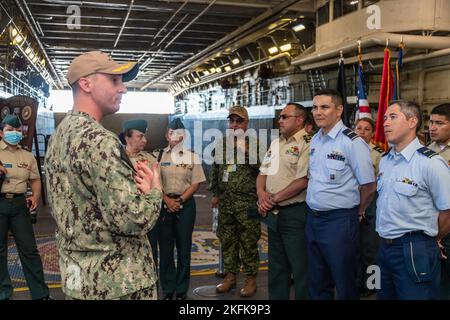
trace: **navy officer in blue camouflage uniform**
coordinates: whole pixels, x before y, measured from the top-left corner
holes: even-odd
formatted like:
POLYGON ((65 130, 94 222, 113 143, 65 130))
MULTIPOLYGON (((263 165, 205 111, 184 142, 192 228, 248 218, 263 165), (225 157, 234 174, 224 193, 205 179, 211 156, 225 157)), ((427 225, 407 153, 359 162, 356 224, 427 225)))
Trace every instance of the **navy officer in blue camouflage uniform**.
POLYGON ((315 122, 320 129, 313 137, 310 148, 309 181, 306 200, 308 207, 306 229, 308 260, 308 277, 309 291, 312 299, 318 299, 329 300, 334 298, 334 289, 336 289, 338 299, 359 299, 356 280, 357 274, 357 248, 359 236, 359 221, 370 203, 375 191, 375 177, 369 147, 358 135, 343 124, 341 117, 343 110, 343 102, 340 93, 335 90, 325 89, 317 92, 313 100, 313 114, 315 122))
POLYGON ((381 286, 377 293, 378 299, 406 299, 410 300, 439 299, 440 279, 440 251, 436 241, 445 236, 450 230, 450 172, 448 166, 441 156, 420 144, 416 134, 421 126, 421 115, 419 106, 415 102, 401 101, 393 101, 387 109, 384 118, 384 128, 387 141, 393 146, 381 159, 377 181, 377 188, 379 195, 377 202, 377 215, 376 228, 381 238, 381 245, 379 255, 379 264, 381 271, 381 286))

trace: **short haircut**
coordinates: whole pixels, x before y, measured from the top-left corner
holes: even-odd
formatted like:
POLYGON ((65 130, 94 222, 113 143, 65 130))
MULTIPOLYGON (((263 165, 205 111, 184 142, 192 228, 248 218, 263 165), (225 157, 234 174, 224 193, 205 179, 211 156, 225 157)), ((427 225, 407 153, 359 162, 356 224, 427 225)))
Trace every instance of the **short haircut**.
POLYGON ((371 127, 373 132, 374 132, 376 127, 375 123, 372 119, 365 117, 363 118, 361 118, 356 121, 355 126, 355 127, 357 126, 359 122, 364 121, 370 124, 371 127))
POLYGON ((79 89, 79 84, 77 80, 76 82, 71 85, 72 93, 74 97, 78 92, 80 88, 79 89))
POLYGON ((343 105, 343 99, 341 94, 339 91, 332 89, 323 89, 318 91, 317 91, 314 96, 318 96, 322 95, 331 97, 332 101, 336 106, 343 105))
POLYGON ((431 114, 432 116, 433 114, 438 115, 445 116, 448 121, 450 121, 450 103, 445 103, 437 106, 432 109, 431 114))
POLYGON ((306 109, 303 105, 296 103, 292 102, 288 102, 286 105, 286 106, 291 105, 295 106, 297 113, 298 111, 299 116, 303 118, 306 122, 307 115, 307 111, 306 109))
POLYGON ((313 125, 313 127, 315 123, 314 120, 312 112, 308 110, 306 115, 305 124, 306 125, 313 125))
POLYGON ((405 115, 408 120, 412 117, 417 117, 418 121, 416 128, 416 134, 420 130, 422 123, 422 116, 419 104, 416 103, 416 102, 404 100, 394 100, 389 103, 389 106, 396 104, 399 106, 401 112, 405 115))

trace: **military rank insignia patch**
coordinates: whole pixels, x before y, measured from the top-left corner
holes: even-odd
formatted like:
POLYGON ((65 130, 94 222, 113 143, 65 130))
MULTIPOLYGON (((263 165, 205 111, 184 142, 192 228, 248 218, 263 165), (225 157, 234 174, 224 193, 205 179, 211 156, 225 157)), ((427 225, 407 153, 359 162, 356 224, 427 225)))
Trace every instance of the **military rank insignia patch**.
POLYGON ((358 139, 358 135, 355 132, 350 129, 345 129, 343 132, 343 134, 351 139, 352 141, 356 139, 357 137, 358 139))

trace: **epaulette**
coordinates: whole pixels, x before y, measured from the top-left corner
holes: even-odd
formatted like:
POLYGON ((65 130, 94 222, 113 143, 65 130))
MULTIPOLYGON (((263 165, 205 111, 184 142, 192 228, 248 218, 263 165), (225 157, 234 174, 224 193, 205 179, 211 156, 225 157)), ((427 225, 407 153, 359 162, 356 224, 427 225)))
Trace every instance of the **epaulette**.
POLYGON ((376 146, 372 148, 374 149, 372 150, 375 150, 380 153, 383 153, 384 151, 384 149, 378 146, 376 146))
POLYGON ((428 157, 429 158, 431 158, 439 154, 437 154, 437 153, 426 147, 422 147, 418 149, 417 148, 417 153, 418 152, 428 157))
POLYGON ((312 138, 312 136, 307 134, 306 134, 302 136, 304 137, 303 138, 306 143, 310 143, 310 142, 312 138))
POLYGON ((356 139, 357 137, 358 139, 358 135, 355 132, 350 129, 349 130, 348 128, 343 131, 343 134, 350 138, 352 141, 356 139))
POLYGON ((382 154, 382 158, 383 157, 390 153, 390 152, 392 148, 389 148, 387 151, 382 154))

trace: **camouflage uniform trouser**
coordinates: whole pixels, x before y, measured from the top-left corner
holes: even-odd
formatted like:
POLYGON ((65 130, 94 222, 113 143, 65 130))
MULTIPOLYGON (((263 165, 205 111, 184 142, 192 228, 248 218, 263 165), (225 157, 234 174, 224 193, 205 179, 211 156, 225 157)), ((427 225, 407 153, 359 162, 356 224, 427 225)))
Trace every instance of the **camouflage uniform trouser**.
MULTIPOLYGON (((151 286, 153 287, 146 288, 132 293, 115 299, 110 299, 113 300, 157 300, 157 294, 156 285, 151 286)), ((77 299, 70 297, 66 295, 65 300, 80 300, 82 299, 77 299)))
POLYGON ((244 201, 237 198, 226 197, 220 199, 217 235, 220 240, 223 254, 224 268, 225 273, 238 273, 242 262, 244 272, 248 275, 256 275, 259 268, 259 260, 258 243, 261 233, 261 226, 258 220, 251 219, 247 216, 248 200, 244 201))

